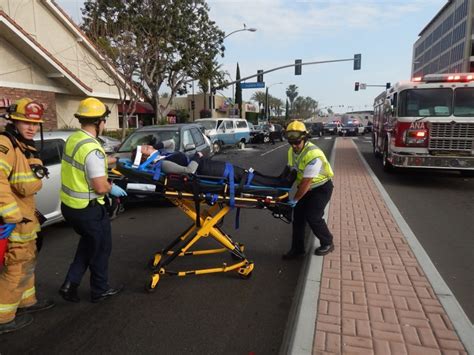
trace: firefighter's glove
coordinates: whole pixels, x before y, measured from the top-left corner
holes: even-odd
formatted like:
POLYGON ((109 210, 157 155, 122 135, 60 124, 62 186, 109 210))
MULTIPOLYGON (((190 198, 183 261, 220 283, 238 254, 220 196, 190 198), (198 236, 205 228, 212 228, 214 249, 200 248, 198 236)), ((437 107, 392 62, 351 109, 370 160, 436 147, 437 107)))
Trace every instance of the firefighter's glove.
POLYGON ((110 194, 115 197, 120 197, 127 196, 127 192, 123 189, 117 185, 116 184, 112 184, 112 188, 111 189, 110 194))
POLYGON ((0 239, 4 239, 9 237, 14 229, 15 229, 16 225, 15 223, 5 223, 7 224, 0 225, 0 239))
POLYGON ((289 199, 287 203, 290 207, 294 208, 298 202, 299 201, 291 199, 290 200, 289 199))

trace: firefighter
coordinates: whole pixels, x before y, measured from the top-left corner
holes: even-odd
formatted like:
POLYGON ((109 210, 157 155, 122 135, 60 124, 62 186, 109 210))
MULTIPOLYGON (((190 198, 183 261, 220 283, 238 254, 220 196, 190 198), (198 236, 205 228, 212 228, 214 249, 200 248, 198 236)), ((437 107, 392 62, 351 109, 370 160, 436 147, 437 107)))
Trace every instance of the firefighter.
POLYGON ((111 225, 108 213, 104 203, 104 195, 109 194, 116 197, 128 195, 123 189, 108 181, 108 162, 104 151, 97 137, 103 132, 106 120, 110 112, 107 106, 96 98, 86 98, 80 102, 75 116, 81 124, 81 129, 70 136, 66 143, 61 164, 61 174, 62 184, 60 193, 62 213, 66 221, 70 223, 80 238, 74 259, 70 266, 64 282, 59 291, 60 295, 67 301, 79 303, 78 288, 84 274, 89 267, 90 273, 91 302, 98 302, 116 295, 122 291, 122 286, 111 288, 108 282, 108 267, 112 244, 111 225))
POLYGON ((34 145, 33 139, 43 121, 42 117, 44 110, 41 104, 28 98, 21 98, 8 108, 9 122, 0 137, 0 239, 8 238, 8 243, 4 258, 4 265, 0 275, 0 334, 17 330, 29 325, 33 320, 30 313, 51 308, 55 304, 50 300, 37 301, 35 290, 35 278, 34 274, 37 254, 36 240, 40 225, 35 213, 35 195, 42 187, 41 179, 47 175, 47 170, 42 164, 34 145))
POLYGON ((292 259, 299 258, 305 255, 305 227, 307 221, 315 236, 320 240, 320 246, 314 251, 315 255, 325 255, 334 250, 333 237, 323 217, 325 208, 331 197, 333 189, 333 184, 331 180, 334 174, 331 167, 322 150, 312 143, 308 141, 309 134, 303 122, 295 120, 290 123, 286 130, 286 134, 290 147, 288 153, 288 167, 297 169, 297 191, 293 199, 289 202, 294 208, 292 239, 292 244, 291 248, 287 253, 283 255, 283 259, 292 259))

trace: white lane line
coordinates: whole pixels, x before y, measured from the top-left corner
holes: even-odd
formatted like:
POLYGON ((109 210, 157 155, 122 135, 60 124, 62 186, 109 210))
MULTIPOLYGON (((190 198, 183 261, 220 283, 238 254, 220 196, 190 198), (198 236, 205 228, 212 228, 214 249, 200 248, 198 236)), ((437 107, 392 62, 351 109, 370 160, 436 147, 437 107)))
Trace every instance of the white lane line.
POLYGON ((434 292, 443 306, 455 329, 461 341, 469 354, 474 354, 474 327, 467 316, 449 287, 445 282, 428 255, 407 223, 385 189, 368 164, 355 143, 354 144, 358 154, 373 180, 392 215, 406 239, 433 288, 434 292))
POLYGON ((283 144, 266 152, 260 155, 260 156, 264 156, 283 147, 285 147, 289 145, 286 143, 284 144, 283 144))

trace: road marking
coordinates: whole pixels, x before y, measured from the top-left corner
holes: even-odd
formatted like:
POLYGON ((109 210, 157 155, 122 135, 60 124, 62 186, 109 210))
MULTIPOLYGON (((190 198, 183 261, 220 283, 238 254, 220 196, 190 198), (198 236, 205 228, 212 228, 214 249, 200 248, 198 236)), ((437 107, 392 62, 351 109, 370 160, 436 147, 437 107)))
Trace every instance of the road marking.
POLYGON ((283 144, 266 152, 260 155, 260 156, 264 156, 283 147, 285 147, 289 145, 286 143, 284 144, 283 144))
POLYGON ((333 138, 331 137, 325 137, 324 139, 328 140, 333 138))

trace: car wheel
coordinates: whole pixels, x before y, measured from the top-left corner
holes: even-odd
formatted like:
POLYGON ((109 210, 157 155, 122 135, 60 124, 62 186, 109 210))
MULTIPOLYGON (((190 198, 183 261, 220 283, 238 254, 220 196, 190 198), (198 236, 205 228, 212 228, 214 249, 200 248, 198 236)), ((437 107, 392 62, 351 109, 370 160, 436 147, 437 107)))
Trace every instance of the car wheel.
POLYGON ((238 144, 239 149, 245 149, 245 142, 244 141, 240 141, 238 144))
POLYGON ((213 150, 215 154, 219 154, 221 150, 221 143, 218 141, 217 141, 213 143, 213 150))
POLYGON ((263 141, 264 143, 268 143, 270 141, 270 137, 268 136, 264 136, 263 141))

